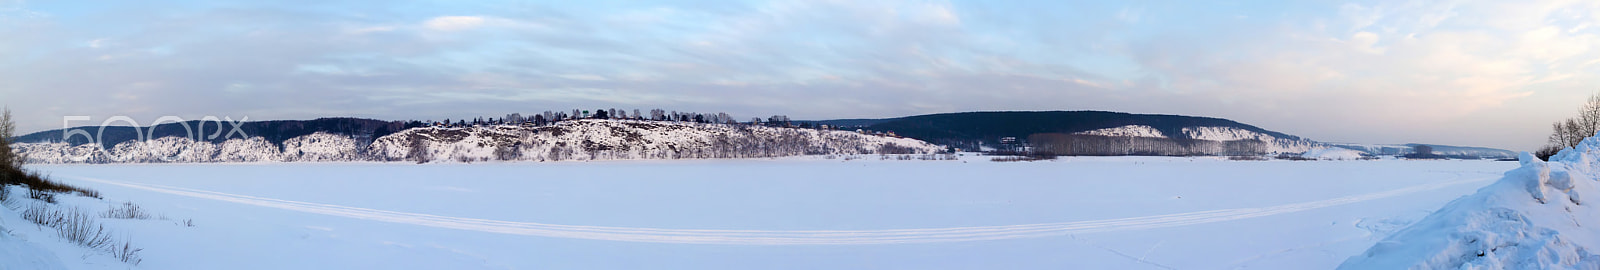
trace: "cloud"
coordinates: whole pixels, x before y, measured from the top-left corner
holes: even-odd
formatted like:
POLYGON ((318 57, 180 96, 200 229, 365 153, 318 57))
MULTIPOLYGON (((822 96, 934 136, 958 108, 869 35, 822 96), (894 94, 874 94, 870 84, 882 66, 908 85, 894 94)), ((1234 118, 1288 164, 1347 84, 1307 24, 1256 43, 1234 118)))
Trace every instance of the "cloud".
POLYGON ((131 115, 143 120, 165 115, 248 115, 253 119, 287 119, 340 116, 392 119, 436 119, 592 107, 717 111, 749 116, 783 114, 805 119, 877 117, 973 110, 1106 110, 1224 117, 1317 139, 1379 143, 1420 142, 1483 145, 1527 149, 1541 142, 1546 123, 1568 114, 1600 74, 1597 28, 1600 6, 1590 2, 1468 3, 1419 1, 1339 4, 1293 3, 1304 7, 1265 10, 1180 2, 1131 7, 1070 2, 1009 3, 922 1, 772 1, 716 5, 664 2, 624 7, 519 5, 427 8, 264 5, 246 8, 183 8, 165 11, 106 8, 98 16, 40 17, 25 23, 0 23, 0 99, 24 117, 24 130, 54 128, 62 115, 131 115))
POLYGON ((441 31, 456 31, 473 29, 484 25, 486 20, 482 17, 474 16, 442 16, 432 18, 423 23, 426 28, 441 31))

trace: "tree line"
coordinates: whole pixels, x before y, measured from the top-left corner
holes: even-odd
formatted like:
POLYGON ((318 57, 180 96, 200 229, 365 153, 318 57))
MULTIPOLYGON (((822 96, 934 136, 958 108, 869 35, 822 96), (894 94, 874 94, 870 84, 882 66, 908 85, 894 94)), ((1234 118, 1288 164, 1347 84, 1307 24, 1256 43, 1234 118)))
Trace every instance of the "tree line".
POLYGON ((1253 156, 1266 154, 1268 149, 1267 143, 1259 140, 1244 140, 1222 141, 1176 138, 1162 138, 1090 135, 1059 133, 1039 133, 1028 136, 1032 154, 1041 155, 1072 156, 1121 156, 1130 155, 1153 156, 1188 156, 1211 155, 1240 156, 1253 156))
POLYGON ((546 126, 565 121, 585 119, 606 119, 652 121, 704 123, 711 124, 742 124, 781 127, 797 127, 787 115, 774 115, 765 119, 758 117, 753 118, 748 122, 741 122, 726 112, 708 113, 670 111, 662 109, 653 109, 646 112, 636 109, 632 110, 609 108, 605 109, 588 110, 574 109, 570 111, 547 111, 525 115, 520 113, 511 113, 498 118, 481 116, 471 119, 445 119, 441 121, 425 120, 405 120, 404 128, 409 128, 430 126, 461 127, 491 125, 513 125, 546 126))

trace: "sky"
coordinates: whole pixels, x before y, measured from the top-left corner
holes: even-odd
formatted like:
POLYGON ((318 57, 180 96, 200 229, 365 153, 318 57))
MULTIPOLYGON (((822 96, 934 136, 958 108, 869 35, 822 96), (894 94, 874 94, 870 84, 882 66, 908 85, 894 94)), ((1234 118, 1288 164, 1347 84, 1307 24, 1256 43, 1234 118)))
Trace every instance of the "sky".
POLYGON ((91 116, 72 125, 96 125, 113 116, 127 116, 146 125, 165 115, 193 119, 208 116, 270 120, 343 116, 396 120, 434 120, 559 110, 608 108, 732 113, 741 119, 781 114, 796 119, 883 118, 946 112, 1016 110, 1092 110, 1219 117, 1326 142, 1451 144, 1532 151, 1545 143, 1551 123, 1574 115, 1587 97, 1600 92, 1600 1, 848 1, 352 1, 330 0, 244 1, 74 1, 0 0, 0 106, 11 108, 23 133, 61 128, 64 116, 91 116))

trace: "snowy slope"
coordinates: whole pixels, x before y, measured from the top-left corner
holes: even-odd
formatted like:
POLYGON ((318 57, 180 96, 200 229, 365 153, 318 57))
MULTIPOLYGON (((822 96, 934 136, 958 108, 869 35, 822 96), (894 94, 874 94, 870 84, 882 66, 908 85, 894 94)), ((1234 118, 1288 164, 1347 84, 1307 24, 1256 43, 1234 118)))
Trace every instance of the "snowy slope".
POLYGON ((1128 125, 1118 127, 1099 129, 1074 133, 1076 135, 1087 135, 1117 137, 1152 138, 1188 139, 1216 141, 1220 142, 1253 140, 1264 142, 1265 146, 1264 152, 1271 154, 1293 153, 1297 154, 1318 148, 1326 148, 1327 146, 1321 143, 1301 138, 1280 138, 1267 134, 1234 127, 1199 126, 1183 127, 1179 134, 1165 134, 1153 127, 1144 125, 1128 125))
POLYGON ((541 127, 495 126, 460 128, 427 127, 410 129, 376 139, 369 145, 348 136, 321 132, 285 140, 281 148, 261 138, 233 139, 217 144, 180 137, 165 137, 143 142, 124 142, 102 152, 93 144, 73 146, 65 143, 19 143, 14 147, 33 163, 200 162, 258 162, 271 161, 294 162, 356 161, 377 160, 415 160, 410 153, 413 142, 419 140, 426 146, 428 159, 437 161, 529 160, 658 159, 768 157, 827 154, 932 153, 943 149, 937 146, 913 139, 866 135, 853 132, 692 123, 618 120, 576 120, 541 127))
POLYGON ((1125 126, 1100 129, 1073 133, 1081 135, 1109 136, 1114 137, 1138 137, 1161 138, 1167 138, 1160 131, 1150 126, 1144 125, 1129 125, 1125 126))
POLYGON ((1233 127, 1186 127, 1181 130, 1185 137, 1192 139, 1219 141, 1252 140, 1259 140, 1267 143, 1267 153, 1302 153, 1324 145, 1321 143, 1301 138, 1279 138, 1266 134, 1233 127))
POLYGON ((1503 178, 1471 195, 1457 199, 1420 221, 1392 235, 1372 247, 1363 254, 1351 258, 1341 265, 1341 269, 1600 269, 1600 230, 1594 229, 1600 219, 1600 207, 1596 207, 1594 199, 1600 197, 1600 190, 1594 182, 1600 175, 1600 139, 1591 136, 1576 147, 1563 150, 1548 162, 1543 162, 1525 152, 1520 155, 1521 167, 1505 173, 1503 178))
POLYGON ((866 135, 855 132, 691 123, 621 120, 579 120, 561 122, 551 126, 537 127, 503 126, 460 128, 417 128, 378 138, 369 148, 368 153, 382 160, 415 160, 410 153, 417 140, 423 140, 429 159, 450 161, 523 160, 551 161, 558 160, 720 158, 768 157, 827 154, 930 153, 941 151, 940 147, 913 139, 866 135))
POLYGON ((94 143, 75 146, 64 143, 15 143, 16 151, 24 154, 31 163, 120 163, 124 162, 145 163, 168 162, 249 162, 272 161, 343 161, 364 160, 359 153, 360 148, 354 140, 345 136, 323 133, 315 133, 286 140, 282 149, 259 137, 247 139, 233 139, 216 144, 202 141, 198 142, 184 137, 165 137, 143 142, 133 141, 120 143, 102 152, 94 143))
POLYGON ((1373 155, 1404 155, 1414 153, 1415 146, 1422 145, 1426 145, 1433 148, 1433 153, 1437 155, 1457 157, 1505 158, 1513 158, 1517 156, 1516 152, 1501 149, 1426 144, 1364 144, 1342 143, 1327 143, 1332 146, 1361 151, 1373 155))
POLYGON ((1334 147, 1327 147, 1310 150, 1303 154, 1302 157, 1320 160, 1357 160, 1363 158, 1363 152, 1349 149, 1334 147))

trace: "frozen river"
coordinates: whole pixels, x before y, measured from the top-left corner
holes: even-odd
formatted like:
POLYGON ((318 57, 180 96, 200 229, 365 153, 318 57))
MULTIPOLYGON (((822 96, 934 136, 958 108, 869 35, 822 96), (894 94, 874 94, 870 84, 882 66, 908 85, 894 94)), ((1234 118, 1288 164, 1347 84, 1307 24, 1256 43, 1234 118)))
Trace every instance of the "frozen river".
MULTIPOLYGON (((899 161, 822 159, 638 161, 454 164, 342 163, 35 165, 60 181, 100 189, 105 201, 74 199, 65 203, 97 211, 127 200, 174 220, 193 219, 197 227, 183 227, 161 220, 111 220, 106 222, 144 248, 142 269, 209 268, 250 269, 333 268, 504 269, 1328 269, 1367 248, 1382 236, 1493 180, 1517 163, 1485 161, 1228 161, 1209 158, 1124 157, 1068 158, 1053 161, 998 163, 970 155, 963 161, 899 161)), ((81 263, 84 251, 56 250, 70 268, 126 268, 116 264, 81 263)))

